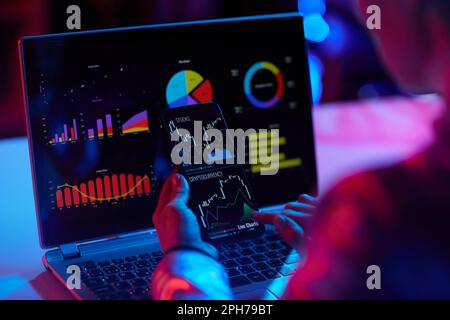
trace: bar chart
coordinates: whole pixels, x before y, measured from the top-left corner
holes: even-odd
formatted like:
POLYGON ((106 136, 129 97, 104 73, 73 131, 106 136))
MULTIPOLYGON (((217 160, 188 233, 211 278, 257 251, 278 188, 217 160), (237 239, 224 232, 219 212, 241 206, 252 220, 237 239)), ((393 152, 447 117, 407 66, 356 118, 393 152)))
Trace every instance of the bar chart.
POLYGON ((112 121, 112 115, 110 114, 106 114, 104 118, 100 118, 96 120, 96 128, 89 128, 87 132, 88 132, 88 138, 89 140, 93 140, 97 138, 100 139, 104 139, 105 137, 112 138, 114 135, 114 133, 112 121), (107 124, 105 128, 104 124, 107 124), (106 127, 106 131, 105 130, 106 127))
POLYGON ((72 127, 69 128, 67 124, 63 124, 63 127, 62 125, 63 130, 59 133, 55 133, 49 142, 50 145, 63 144, 68 142, 77 141, 78 139, 78 132, 77 121, 76 119, 72 119, 72 127))
POLYGON ((141 133, 150 132, 150 127, 147 109, 127 116, 125 121, 122 121, 121 116, 123 116, 119 107, 114 110, 102 115, 98 115, 86 118, 86 116, 82 113, 74 117, 70 122, 62 123, 57 123, 52 127, 56 130, 47 131, 48 124, 45 117, 42 124, 45 141, 48 145, 55 146, 72 142, 105 140, 123 136, 134 135, 141 133))
POLYGON ((56 205, 58 209, 74 207, 82 205, 116 201, 120 199, 125 199, 129 198, 147 196, 151 195, 152 191, 151 181, 148 175, 138 176, 140 175, 126 174, 117 174, 107 175, 81 183, 78 185, 72 185, 68 183, 56 187, 56 205))

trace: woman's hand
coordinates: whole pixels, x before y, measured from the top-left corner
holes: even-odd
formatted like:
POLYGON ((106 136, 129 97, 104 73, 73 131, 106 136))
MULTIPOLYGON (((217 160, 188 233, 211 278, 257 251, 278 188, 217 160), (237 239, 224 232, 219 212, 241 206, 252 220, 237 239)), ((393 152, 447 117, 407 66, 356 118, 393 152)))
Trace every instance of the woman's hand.
POLYGON ((217 255, 216 250, 210 245, 202 241, 201 237, 200 228, 196 217, 193 212, 189 209, 187 205, 189 197, 189 186, 185 178, 181 174, 173 173, 165 183, 160 196, 157 208, 153 216, 153 220, 162 248, 164 252, 179 247, 187 247, 199 249, 213 256, 217 255))
POLYGON ((255 211, 252 215, 252 217, 256 222, 273 224, 286 243, 287 243, 295 249, 298 250, 302 239, 305 235, 304 227, 303 227, 305 220, 309 219, 312 217, 318 202, 315 198, 308 195, 301 195, 297 201, 286 204, 284 209, 260 213, 255 211))

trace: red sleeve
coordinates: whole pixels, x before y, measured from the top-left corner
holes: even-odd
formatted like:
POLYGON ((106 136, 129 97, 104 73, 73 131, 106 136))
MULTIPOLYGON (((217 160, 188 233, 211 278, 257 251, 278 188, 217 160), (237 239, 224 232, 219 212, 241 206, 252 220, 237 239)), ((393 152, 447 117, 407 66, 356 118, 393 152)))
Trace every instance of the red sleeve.
POLYGON ((385 195, 376 175, 368 173, 348 178, 339 184, 323 197, 317 210, 317 215, 311 227, 312 233, 312 240, 309 244, 306 251, 308 255, 304 266, 298 270, 291 280, 284 295, 284 299, 325 299, 350 298, 366 285, 366 267, 371 264, 369 260, 374 225, 386 223, 390 217, 390 208, 388 199, 385 195))
POLYGON ((152 279, 152 297, 156 300, 225 300, 232 299, 233 295, 229 286, 228 277, 224 269, 220 263, 214 259, 204 254, 195 251, 183 250, 168 253, 158 265, 153 274, 152 279))

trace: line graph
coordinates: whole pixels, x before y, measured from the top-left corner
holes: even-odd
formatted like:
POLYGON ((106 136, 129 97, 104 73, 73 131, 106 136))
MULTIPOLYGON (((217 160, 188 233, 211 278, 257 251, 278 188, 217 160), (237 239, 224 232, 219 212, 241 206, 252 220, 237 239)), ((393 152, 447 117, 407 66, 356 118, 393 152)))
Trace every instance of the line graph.
POLYGON ((213 195, 203 203, 204 208, 205 207, 209 206, 211 202, 215 199, 226 200, 226 196, 224 192, 224 185, 227 185, 226 184, 234 179, 238 180, 240 183, 245 189, 248 199, 251 199, 251 196, 247 186, 244 182, 239 175, 230 175, 224 180, 220 180, 218 181, 220 186, 220 192, 221 196, 220 197, 217 193, 213 195))
MULTIPOLYGON (((180 137, 183 142, 188 142, 186 141, 192 140, 194 146, 198 146, 197 145, 194 135, 193 137, 190 132, 183 134, 181 133, 179 128, 178 128, 173 120, 169 122, 169 127, 170 133, 172 136, 174 132, 176 132, 178 136, 179 137, 180 137)), ((182 129, 185 130, 187 129, 182 129)))
MULTIPOLYGON (((208 229, 215 228, 219 228, 227 225, 231 225, 245 221, 249 219, 255 205, 252 196, 246 183, 239 175, 229 175, 225 178, 219 179, 214 181, 218 190, 219 191, 208 196, 197 204, 199 210, 201 222, 204 228, 208 229)), ((213 189, 211 184, 211 188, 206 189, 208 190, 213 189)))
MULTIPOLYGON (((180 137, 182 141, 186 142, 190 140, 192 140, 194 146, 198 146, 196 141, 195 136, 193 136, 187 128, 181 128, 185 130, 187 129, 189 132, 184 134, 180 133, 180 128, 176 125, 174 120, 170 120, 168 124, 168 127, 171 135, 175 132, 177 133, 178 137, 180 137)), ((216 128, 218 124, 223 122, 221 117, 219 117, 215 119, 215 120, 205 124, 202 123, 202 129, 203 135, 202 140, 207 146, 209 149, 209 136, 207 132, 208 130, 216 128)), ((194 121, 197 122, 202 122, 200 121, 194 121)))
POLYGON ((218 227, 230 224, 230 222, 220 222, 221 217, 219 212, 223 211, 225 209, 231 209, 241 211, 239 207, 242 205, 243 213, 242 218, 241 216, 240 222, 243 222, 249 219, 252 212, 255 211, 241 198, 245 198, 243 193, 240 189, 237 193, 234 201, 228 204, 222 206, 218 206, 212 211, 208 210, 204 210, 201 205, 198 206, 201 213, 201 220, 204 227, 207 228, 212 227, 210 226, 218 227), (211 219, 215 221, 211 224, 211 219))
POLYGON ((204 129, 205 132, 206 130, 216 128, 216 126, 220 123, 222 123, 222 119, 223 118, 219 117, 218 118, 211 122, 207 124, 203 127, 204 129))

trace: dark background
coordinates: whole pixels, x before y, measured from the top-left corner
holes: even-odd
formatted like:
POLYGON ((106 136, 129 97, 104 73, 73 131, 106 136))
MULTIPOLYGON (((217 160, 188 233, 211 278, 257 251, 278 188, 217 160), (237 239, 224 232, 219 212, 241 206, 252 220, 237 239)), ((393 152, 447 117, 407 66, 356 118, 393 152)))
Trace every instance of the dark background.
MULTIPOLYGON (((243 0, 237 1, 221 0, 70 0, 2 0, 0 4, 0 84, 0 138, 26 135, 24 112, 21 93, 19 61, 17 51, 17 40, 24 35, 66 32, 67 7, 72 4, 80 5, 82 12, 82 29, 87 30, 141 25, 155 23, 240 16, 295 11, 299 9, 297 0, 243 0)), ((326 0, 327 9, 324 18, 330 25, 331 32, 328 41, 323 43, 310 43, 310 49, 320 60, 323 69, 322 80, 323 91, 320 102, 346 100, 398 93, 379 63, 369 40, 354 13, 352 0, 326 0)), ((299 3, 317 3, 323 0, 300 0, 299 3)))

